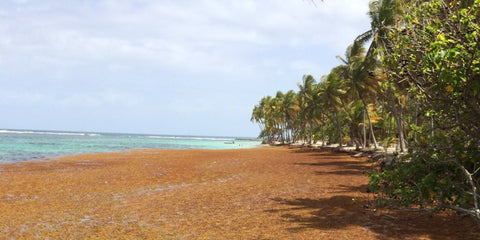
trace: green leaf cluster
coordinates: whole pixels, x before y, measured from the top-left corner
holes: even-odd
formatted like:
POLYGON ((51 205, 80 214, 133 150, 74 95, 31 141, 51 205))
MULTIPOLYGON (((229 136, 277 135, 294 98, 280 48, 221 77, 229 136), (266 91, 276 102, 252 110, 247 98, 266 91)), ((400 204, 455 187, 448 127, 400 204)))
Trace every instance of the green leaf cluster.
POLYGON ((385 57, 384 66, 391 73, 389 81, 397 85, 404 83, 409 92, 416 95, 412 98, 416 103, 417 116, 423 112, 424 121, 410 125, 416 136, 408 154, 404 156, 397 166, 381 173, 374 190, 381 192, 389 204, 407 206, 419 206, 425 208, 439 210, 447 208, 453 209, 480 219, 479 198, 480 177, 478 173, 480 168, 480 70, 479 60, 480 56, 480 1, 445 1, 438 0, 434 1, 401 1, 404 10, 402 18, 404 23, 397 28, 393 28, 388 37, 393 47, 391 53, 385 57))

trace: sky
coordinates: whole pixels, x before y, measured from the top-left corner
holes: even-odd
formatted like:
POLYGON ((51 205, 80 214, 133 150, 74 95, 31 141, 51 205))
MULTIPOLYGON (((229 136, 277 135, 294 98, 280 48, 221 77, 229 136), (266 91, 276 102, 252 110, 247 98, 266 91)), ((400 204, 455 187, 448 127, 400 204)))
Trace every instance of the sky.
POLYGON ((182 135, 255 137, 261 132, 257 124, 250 122, 252 108, 266 95, 275 95, 277 91, 297 90, 297 84, 306 73, 312 75, 318 80, 341 62, 335 56, 343 54, 355 37, 369 29, 370 23, 367 14, 369 0, 327 0, 323 1, 297 0, 105 0, 1 0, 0 8, 0 129, 23 129, 182 135))

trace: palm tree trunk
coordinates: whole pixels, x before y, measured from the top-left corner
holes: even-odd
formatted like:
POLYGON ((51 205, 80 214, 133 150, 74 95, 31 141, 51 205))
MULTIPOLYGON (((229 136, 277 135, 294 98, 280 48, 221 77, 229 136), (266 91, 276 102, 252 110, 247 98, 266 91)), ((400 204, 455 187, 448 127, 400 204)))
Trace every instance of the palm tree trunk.
MULTIPOLYGON (((375 149, 378 149, 378 145, 374 134, 372 125, 370 116, 368 112, 366 101, 364 99, 360 93, 359 96, 360 97, 362 102, 364 106, 364 113, 366 114, 369 124, 370 133, 372 137, 372 140, 374 144, 375 149)), ((364 139, 366 139, 366 136, 364 136, 364 139)))
POLYGON ((363 143, 362 148, 365 149, 366 147, 366 121, 365 116, 366 114, 364 109, 363 114, 363 143))
MULTIPOLYGON (((415 98, 415 109, 414 122, 415 126, 418 126, 418 111, 419 105, 418 100, 419 99, 415 98)), ((417 131, 412 132, 414 133, 414 142, 417 143, 417 131)))
POLYGON ((342 142, 343 138, 341 128, 339 119, 336 110, 334 113, 334 116, 336 120, 337 124, 336 123, 339 135, 339 147, 342 147, 342 142))
POLYGON ((325 144, 325 138, 324 129, 324 125, 325 123, 323 113, 322 116, 322 124, 321 128, 322 134, 322 148, 325 144))
POLYGON ((292 129, 290 128, 287 130, 288 138, 289 143, 292 143, 292 129))
POLYGON ((393 114, 396 121, 397 128, 399 136, 399 141, 400 151, 403 152, 405 151, 405 141, 403 131, 404 133, 403 126, 401 116, 398 112, 398 110, 396 106, 394 93, 392 88, 389 85, 388 90, 388 92, 390 96, 390 100, 393 114))

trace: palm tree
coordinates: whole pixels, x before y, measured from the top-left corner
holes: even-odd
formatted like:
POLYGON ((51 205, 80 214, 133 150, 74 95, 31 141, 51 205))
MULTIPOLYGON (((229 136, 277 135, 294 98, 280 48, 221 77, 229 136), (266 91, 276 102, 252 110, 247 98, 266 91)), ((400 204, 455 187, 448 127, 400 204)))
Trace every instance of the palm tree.
POLYGON ((282 103, 284 114, 285 121, 286 125, 285 132, 286 130, 286 137, 289 142, 293 141, 292 140, 292 134, 294 122, 296 119, 298 115, 299 109, 297 95, 293 90, 289 90, 288 92, 284 94, 283 103, 282 103))
POLYGON ((254 106, 254 107, 250 121, 258 123, 261 130, 264 130, 265 128, 265 111, 266 99, 265 97, 260 100, 259 104, 254 106))
POLYGON ((275 134, 281 141, 283 145, 285 137, 283 133, 285 122, 283 107, 283 99, 284 95, 281 91, 277 91, 276 96, 271 100, 272 118, 274 126, 275 132, 275 134))
MULTIPOLYGON (((367 52, 364 65, 367 69, 372 63, 376 62, 377 54, 385 55, 392 53, 392 44, 388 39, 388 35, 391 31, 391 28, 399 24, 401 14, 400 1, 398 0, 375 0, 370 3, 369 15, 371 19, 371 29, 357 37, 356 41, 363 43, 372 40, 367 52)), ((393 83, 389 83, 387 89, 387 93, 390 99, 390 103, 395 120, 396 118, 400 148, 403 153, 406 145, 405 141, 402 117, 398 109, 397 104, 398 100, 396 99, 394 91, 392 87, 393 83)))
MULTIPOLYGON (((371 119, 367 107, 366 96, 376 93, 379 85, 370 69, 366 68, 364 57, 365 49, 360 42, 355 41, 354 43, 347 48, 345 55, 345 59, 339 56, 336 56, 345 64, 340 66, 339 66, 342 76, 347 85, 349 93, 353 96, 354 100, 358 97, 363 104, 364 112, 368 120, 370 132, 375 149, 379 148, 378 146, 373 129, 371 119)), ((366 137, 365 122, 364 120, 363 129, 363 148, 366 148, 366 137)))
POLYGON ((362 43, 362 44, 372 40, 367 52, 366 57, 367 61, 371 60, 376 58, 376 54, 390 53, 392 44, 388 39, 388 35, 391 31, 391 27, 395 27, 400 20, 401 13, 400 0, 375 0, 370 2, 369 6, 369 10, 368 14, 371 20, 371 29, 358 36, 355 41, 362 43))
POLYGON ((350 100, 343 106, 344 111, 345 110, 347 121, 349 124, 349 135, 353 144, 355 144, 356 150, 360 150, 361 141, 359 141, 361 135, 366 136, 365 131, 365 112, 363 107, 363 103, 359 100, 348 99, 350 100), (360 130, 361 127, 363 131, 360 130), (363 124, 361 124, 362 122, 363 120, 363 124))
POLYGON ((313 130, 315 122, 315 114, 317 110, 316 87, 316 80, 310 75, 304 75, 302 79, 302 84, 298 83, 299 90, 298 95, 298 103, 300 108, 299 115, 300 120, 304 130, 304 137, 307 138, 308 143, 311 144, 313 137, 313 130))
POLYGON ((318 95, 322 104, 325 109, 330 109, 333 114, 334 120, 336 124, 339 137, 339 146, 342 147, 342 143, 343 135, 341 127, 341 123, 339 117, 339 112, 342 106, 342 102, 341 97, 346 93, 343 89, 343 84, 339 77, 339 68, 334 68, 331 73, 326 76, 324 76, 318 86, 319 88, 318 95))
POLYGON ((276 120, 274 117, 274 102, 272 96, 266 96, 261 99, 258 105, 255 106, 252 113, 251 120, 257 122, 260 126, 262 130, 259 137, 263 138, 266 141, 272 143, 275 138, 277 132, 276 127, 276 120))

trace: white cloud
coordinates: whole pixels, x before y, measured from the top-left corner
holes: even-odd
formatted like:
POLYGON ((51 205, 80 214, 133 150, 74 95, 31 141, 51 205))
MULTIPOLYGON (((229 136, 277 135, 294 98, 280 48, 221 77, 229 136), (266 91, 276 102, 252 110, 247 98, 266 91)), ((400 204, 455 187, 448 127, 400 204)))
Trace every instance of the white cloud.
POLYGON ((14 91, 3 89, 0 95, 0 105, 7 107, 14 106, 18 106, 37 107, 43 104, 50 104, 55 101, 53 97, 42 93, 34 92, 24 92, 14 91))
POLYGON ((223 2, 205 1, 155 2, 131 1, 101 1, 100 9, 93 9, 98 6, 80 6, 80 11, 75 9, 79 6, 74 4, 70 7, 62 6, 66 11, 38 18, 34 15, 21 17, 29 18, 24 25, 18 25, 14 22, 6 22, 11 27, 1 35, 12 36, 15 42, 20 43, 17 50, 31 53, 56 54, 59 59, 77 59, 109 61, 120 58, 148 61, 156 60, 162 64, 169 66, 176 66, 197 71, 204 69, 208 72, 217 70, 221 72, 227 65, 249 65, 248 61, 255 60, 255 48, 272 46, 287 47, 312 44, 330 46, 341 51, 353 39, 347 34, 355 30, 359 33, 367 29, 351 29, 361 27, 357 23, 359 18, 364 18, 368 1, 331 1, 319 2, 316 7, 307 1, 292 0, 280 3, 273 1, 231 1, 223 2), (242 55, 243 50, 251 51, 249 56, 242 55), (15 31, 12 25, 21 29, 15 31))
POLYGON ((0 94, 0 105, 7 106, 11 106, 13 105, 25 107, 43 107, 47 106, 56 109, 63 108, 82 109, 106 107, 122 107, 131 108, 141 106, 144 102, 143 98, 137 95, 131 93, 111 91, 84 93, 80 92, 69 95, 58 93, 54 95, 39 92, 31 90, 23 91, 3 90, 2 94, 0 94))
POLYGON ((168 103, 171 111, 182 115, 191 117, 200 114, 210 113, 211 114, 213 110, 213 104, 208 100, 204 98, 194 97, 190 98, 178 98, 170 99, 168 103))
POLYGON ((11 0, 15 3, 20 4, 24 4, 28 2, 30 0, 11 0))
POLYGON ((89 108, 110 107, 114 106, 115 107, 120 108, 124 107, 129 108, 140 106, 142 101, 141 97, 128 93, 109 91, 105 92, 95 93, 79 93, 72 95, 63 97, 59 103, 60 106, 70 108, 89 108))
POLYGON ((301 60, 296 60, 290 63, 290 68, 292 68, 294 70, 303 72, 307 74, 316 72, 320 69, 322 69, 322 66, 321 66, 317 63, 311 61, 301 60))
MULTIPOLYGON (((12 0, 0 2, 0 82, 4 89, 10 89, 10 93, 0 93, 0 104, 13 106, 39 106, 43 103, 50 106, 69 108, 92 108, 137 107, 144 104, 143 109, 155 109, 170 102, 174 107, 161 107, 166 111, 194 112, 199 115, 205 112, 214 112, 210 107, 219 99, 210 92, 222 92, 231 99, 239 99, 236 108, 251 108, 250 103, 259 99, 245 99, 256 94, 268 94, 277 90, 295 89, 303 74, 321 75, 338 63, 334 55, 342 55, 355 36, 368 29, 367 9, 369 0, 334 0, 316 1, 316 7, 309 0, 288 0, 284 1, 264 0, 240 0, 224 1, 202 0, 167 1, 125 0, 67 0, 63 1, 51 0, 36 1, 12 0), (205 95, 199 96, 193 102, 190 94, 181 88, 201 88, 205 95), (140 92, 141 87, 148 88, 144 93, 140 92)), ((215 112, 227 118, 229 113, 215 112)))

